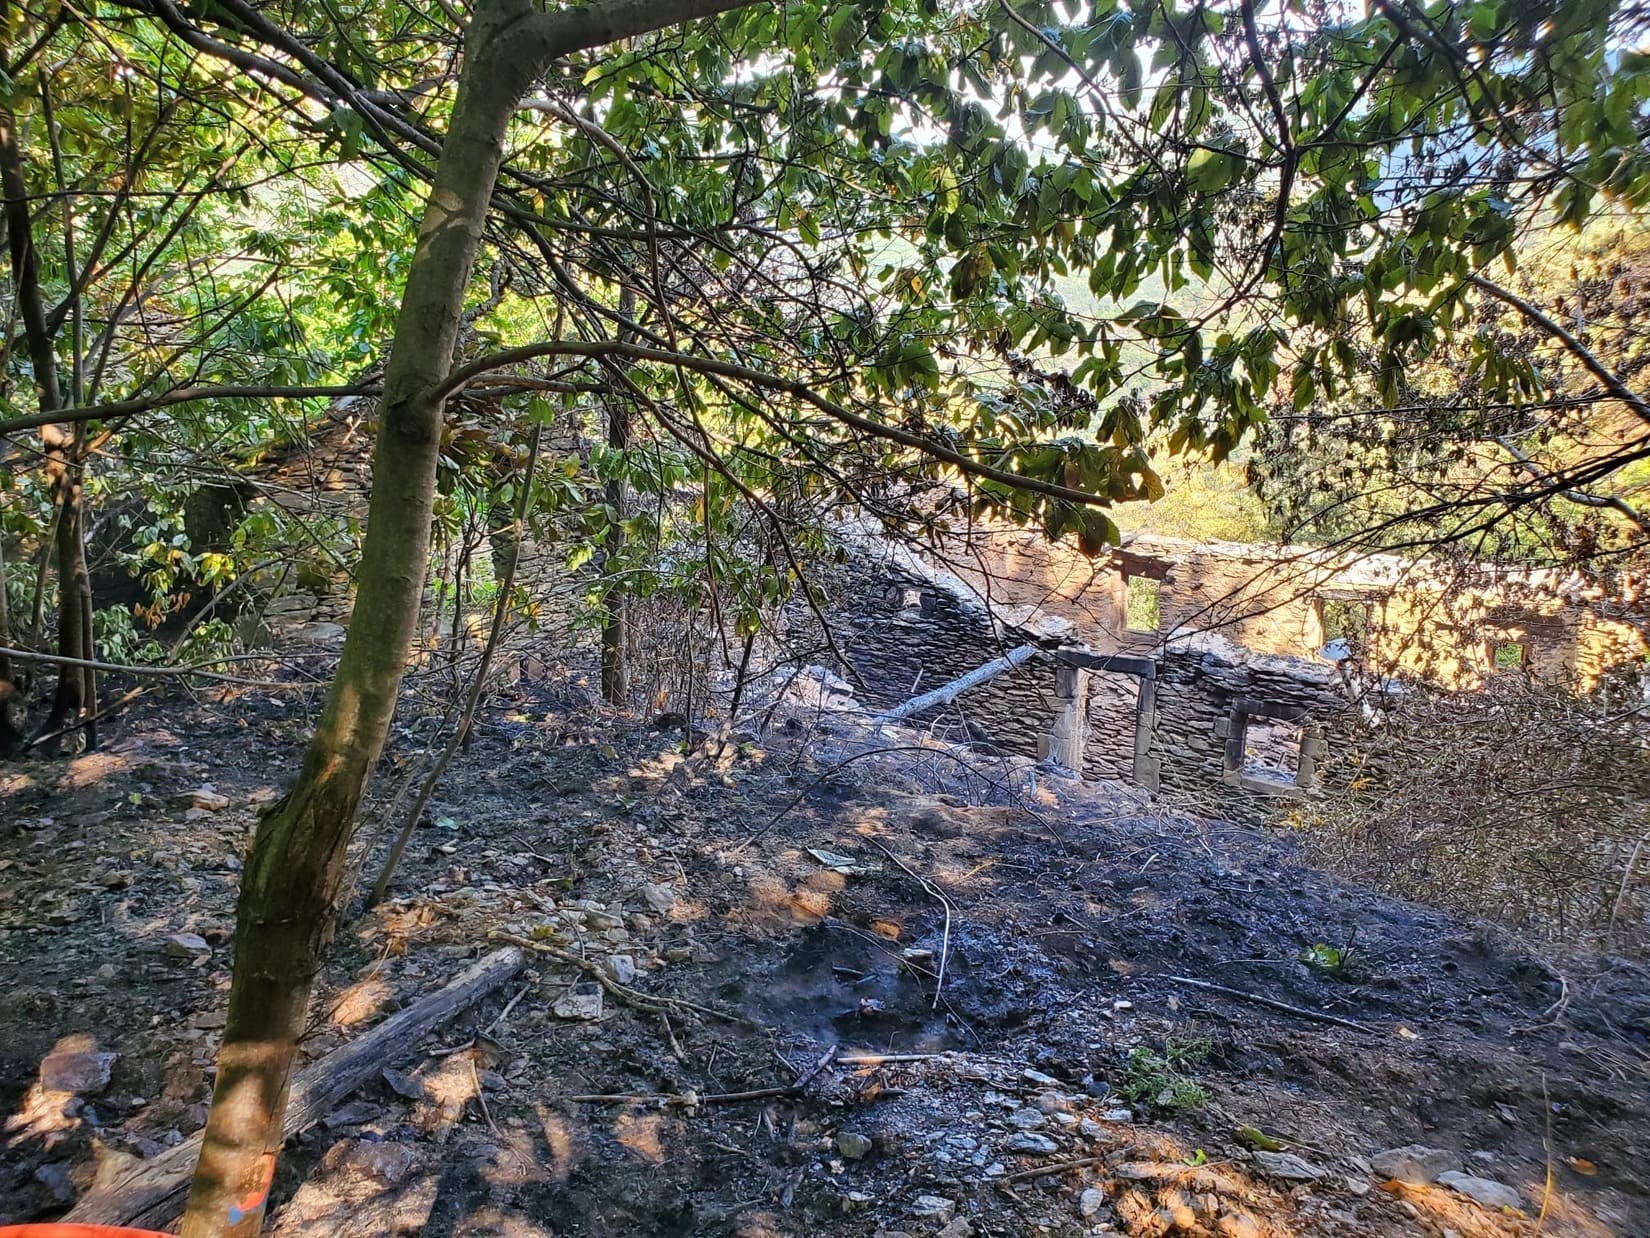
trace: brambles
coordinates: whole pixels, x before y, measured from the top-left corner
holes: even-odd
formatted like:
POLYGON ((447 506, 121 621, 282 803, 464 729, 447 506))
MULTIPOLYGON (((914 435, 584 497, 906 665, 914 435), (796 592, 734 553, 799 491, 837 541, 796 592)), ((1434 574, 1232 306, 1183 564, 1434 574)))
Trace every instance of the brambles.
POLYGON ((1141 1045, 1130 1050, 1125 1061, 1124 1078, 1118 1090, 1119 1095, 1133 1107, 1175 1111, 1201 1108, 1209 1100, 1206 1090, 1196 1077, 1196 1072, 1211 1056, 1214 1046, 1212 1039, 1200 1035, 1166 1037, 1160 1051, 1141 1045))

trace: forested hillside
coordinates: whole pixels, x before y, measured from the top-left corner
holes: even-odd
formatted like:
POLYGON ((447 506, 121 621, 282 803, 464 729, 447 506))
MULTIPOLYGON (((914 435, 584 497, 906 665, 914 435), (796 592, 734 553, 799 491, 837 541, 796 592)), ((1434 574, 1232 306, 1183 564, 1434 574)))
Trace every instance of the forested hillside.
POLYGON ((1638 962, 1650 939, 1645 570, 1650 498, 1650 12, 1639 3, 1383 0, 1367 8, 1242 0, 589 0, 350 0, 17 0, 0 12, 0 826, 8 1039, 0 1216, 182 1225, 182 1232, 769 1233, 1633 1233, 1650 1224, 1632 1136, 1650 1116, 1650 1017, 1638 962), (1209 543, 1253 572, 1219 595, 1140 532, 1209 543), (1378 1080, 1349 1100, 1334 1083, 1373 1062, 1378 1080), (1258 611, 1277 614, 1271 644, 1240 637, 1258 611), (715 1155, 741 1163, 739 1190, 721 1191, 715 1155))

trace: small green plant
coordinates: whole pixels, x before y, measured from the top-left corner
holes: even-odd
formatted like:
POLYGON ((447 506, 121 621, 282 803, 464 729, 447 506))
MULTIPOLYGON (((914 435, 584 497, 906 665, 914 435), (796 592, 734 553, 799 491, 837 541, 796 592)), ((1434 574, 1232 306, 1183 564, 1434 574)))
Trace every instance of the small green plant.
POLYGON ((1196 1069, 1207 1060, 1214 1046, 1209 1037, 1170 1037, 1165 1039, 1161 1052, 1143 1045, 1130 1050, 1124 1064, 1124 1078, 1118 1093, 1133 1107, 1175 1111, 1199 1108, 1208 1102, 1207 1092, 1195 1077, 1196 1069))
POLYGON ((1337 975, 1343 973, 1349 961, 1351 952, 1319 942, 1300 952, 1300 961, 1311 967, 1337 975))

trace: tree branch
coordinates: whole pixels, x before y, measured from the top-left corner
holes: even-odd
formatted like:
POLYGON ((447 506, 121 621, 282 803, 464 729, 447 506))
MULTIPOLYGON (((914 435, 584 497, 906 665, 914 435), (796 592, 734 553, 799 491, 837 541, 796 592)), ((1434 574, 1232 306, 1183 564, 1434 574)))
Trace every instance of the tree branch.
POLYGON ((548 13, 534 14, 526 19, 517 39, 518 54, 542 66, 555 58, 598 47, 660 29, 750 6, 753 0, 643 0, 607 0, 603 3, 561 9, 548 13))
POLYGON ((1514 309, 1533 324, 1559 341, 1601 385, 1608 393, 1626 405, 1631 412, 1646 424, 1650 424, 1650 403, 1633 391, 1622 378, 1602 362, 1581 340, 1550 316, 1526 299, 1482 276, 1468 275, 1466 282, 1514 309))
POLYGON ((596 341, 554 341, 507 350, 480 359, 453 372, 437 394, 443 400, 480 375, 548 356, 621 357, 680 367, 691 372, 716 375, 793 396, 839 422, 871 436, 901 444, 949 464, 971 477, 992 481, 1085 507, 1109 506, 1108 501, 1098 495, 1008 471, 977 461, 927 436, 862 415, 820 394, 804 383, 773 373, 715 359, 614 340, 596 341))
POLYGON ((181 404, 220 399, 268 399, 339 398, 353 396, 377 396, 382 388, 375 384, 320 386, 200 386, 180 387, 156 395, 32 414, 0 422, 0 435, 51 424, 62 424, 123 418, 181 404))

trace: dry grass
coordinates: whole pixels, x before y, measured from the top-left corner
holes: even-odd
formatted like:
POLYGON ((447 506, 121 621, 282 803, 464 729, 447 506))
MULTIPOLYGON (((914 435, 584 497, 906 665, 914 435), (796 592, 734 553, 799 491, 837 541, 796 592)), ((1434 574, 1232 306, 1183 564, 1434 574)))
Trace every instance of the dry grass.
POLYGON ((1586 697, 1513 671, 1496 677, 1483 691, 1467 695, 1413 688, 1375 725, 1338 739, 1325 769, 1326 798, 1290 810, 1289 821, 1300 826, 1306 851, 1318 862, 1399 894, 1471 915, 1486 916, 1557 942, 1585 942, 1636 954, 1650 953, 1650 742, 1641 680, 1629 670, 1586 697))

